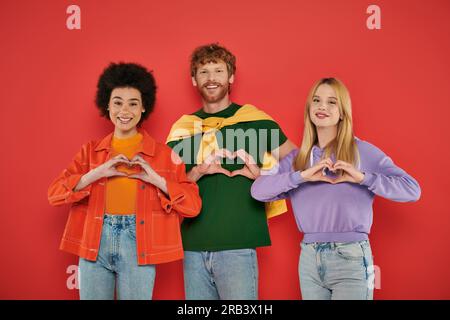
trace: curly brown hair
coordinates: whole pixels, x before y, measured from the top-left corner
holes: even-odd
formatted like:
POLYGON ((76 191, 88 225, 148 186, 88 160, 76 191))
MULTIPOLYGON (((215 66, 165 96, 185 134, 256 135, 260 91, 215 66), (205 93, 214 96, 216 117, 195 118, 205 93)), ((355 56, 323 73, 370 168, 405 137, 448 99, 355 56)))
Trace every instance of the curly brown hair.
POLYGON ((200 66, 211 62, 216 63, 221 59, 227 66, 229 77, 235 73, 236 69, 236 58, 229 50, 222 46, 217 43, 212 43, 210 44, 204 45, 196 48, 193 52, 191 56, 191 76, 194 77, 197 71, 197 68, 200 66))
POLYGON ((116 88, 122 88, 129 87, 137 89, 141 93, 142 101, 145 112, 143 113, 138 125, 140 125, 149 115, 153 111, 157 88, 152 72, 147 70, 145 67, 135 63, 128 63, 121 62, 117 63, 110 63, 100 76, 97 85, 96 100, 96 104, 100 111, 101 115, 109 119, 109 115, 108 106, 112 91, 116 88))

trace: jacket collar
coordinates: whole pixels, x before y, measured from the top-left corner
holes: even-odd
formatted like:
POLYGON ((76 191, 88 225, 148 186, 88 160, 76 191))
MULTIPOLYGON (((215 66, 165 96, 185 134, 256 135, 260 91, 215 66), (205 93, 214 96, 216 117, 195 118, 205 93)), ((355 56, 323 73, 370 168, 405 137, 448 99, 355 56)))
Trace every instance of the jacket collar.
MULTIPOLYGON (((143 139, 142 143, 138 149, 138 153, 143 153, 149 156, 154 156, 155 154, 156 145, 156 141, 148 134, 146 130, 142 129, 138 129, 138 132, 142 134, 143 138, 143 139)), ((108 150, 108 152, 111 148, 111 141, 114 133, 110 133, 99 142, 95 149, 96 152, 104 150, 108 150)))

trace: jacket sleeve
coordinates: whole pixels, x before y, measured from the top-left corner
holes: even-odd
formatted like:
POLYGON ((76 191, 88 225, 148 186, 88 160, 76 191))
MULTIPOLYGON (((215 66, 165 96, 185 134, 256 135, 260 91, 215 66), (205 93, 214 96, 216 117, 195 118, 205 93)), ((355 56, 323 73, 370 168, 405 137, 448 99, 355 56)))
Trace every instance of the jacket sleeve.
POLYGON ((262 174, 253 182, 251 189, 251 194, 254 199, 264 202, 269 202, 287 198, 291 190, 296 188, 304 181, 301 176, 299 171, 294 171, 292 166, 294 158, 298 151, 294 150, 286 156, 275 166, 271 170, 260 173, 262 174))
POLYGON ((165 178, 166 180, 168 195, 166 195, 158 189, 158 195, 160 199, 162 208, 168 213, 170 213, 174 211, 184 217, 195 217, 200 213, 202 202, 199 193, 199 189, 196 183, 189 180, 187 177, 185 170, 185 165, 175 152, 172 151, 172 158, 176 164, 172 164, 175 166, 176 178, 175 180, 165 178))
POLYGON ((82 176, 90 170, 88 154, 89 144, 86 144, 81 148, 67 168, 63 170, 51 184, 48 189, 48 200, 51 205, 58 206, 58 205, 74 203, 79 201, 90 195, 91 185, 77 191, 73 190, 78 183, 82 176))
POLYGON ((370 154, 370 165, 364 172, 364 179, 360 184, 366 187, 375 194, 390 200, 401 202, 409 202, 416 201, 420 198, 421 192, 420 186, 416 180, 402 169, 395 165, 391 158, 386 155, 379 149, 369 144, 370 154))

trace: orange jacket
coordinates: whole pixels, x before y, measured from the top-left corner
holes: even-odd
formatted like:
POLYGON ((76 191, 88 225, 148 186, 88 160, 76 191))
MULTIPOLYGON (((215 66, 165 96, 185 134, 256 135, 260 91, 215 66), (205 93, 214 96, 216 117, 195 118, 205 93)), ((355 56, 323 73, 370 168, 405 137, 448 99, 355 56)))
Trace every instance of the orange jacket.
MULTIPOLYGON (((136 201, 136 240, 138 261, 138 265, 163 263, 184 258, 180 230, 180 216, 193 217, 199 214, 201 207, 201 200, 197 185, 187 179, 183 162, 168 146, 158 143, 143 130, 139 130, 143 136, 143 143, 139 152, 157 173, 166 179, 169 197, 151 184, 138 180, 136 201), (172 159, 179 160, 176 165, 172 159)), ((73 191, 82 176, 92 169, 102 164, 112 157, 111 143, 112 133, 97 143, 93 141, 83 145, 81 149, 67 169, 62 172, 50 186, 48 190, 48 199, 51 205, 71 204, 71 207, 61 243, 60 249, 77 255, 88 260, 95 261, 98 254, 101 237, 105 204, 106 178, 100 179, 80 191, 73 191)))

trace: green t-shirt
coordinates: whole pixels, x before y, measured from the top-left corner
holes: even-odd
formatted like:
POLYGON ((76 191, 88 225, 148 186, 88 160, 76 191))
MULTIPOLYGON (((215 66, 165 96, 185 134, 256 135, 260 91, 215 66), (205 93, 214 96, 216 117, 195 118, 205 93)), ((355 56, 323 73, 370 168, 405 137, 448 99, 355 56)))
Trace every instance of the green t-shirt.
MULTIPOLYGON (((184 249, 191 251, 213 251, 248 248, 271 245, 264 204, 252 198, 250 191, 253 180, 243 176, 229 177, 223 174, 204 175, 197 182, 202 200, 202 210, 196 218, 185 218, 182 224, 181 229, 184 249)), ((288 140, 276 122, 269 120, 260 120, 258 121, 244 122, 224 127, 217 132, 216 136, 219 148, 226 148, 232 152, 242 148, 251 154, 260 167, 264 153, 277 148, 288 140)), ((197 152, 201 141, 201 134, 167 143, 171 148, 180 155, 185 163, 187 173, 195 165, 197 152)), ((192 114, 204 119, 210 117, 221 117, 226 118, 234 115, 241 106, 233 103, 222 111, 212 114, 200 110, 192 114)), ((223 159, 222 167, 230 171, 241 169, 244 165, 240 159, 223 159)))

